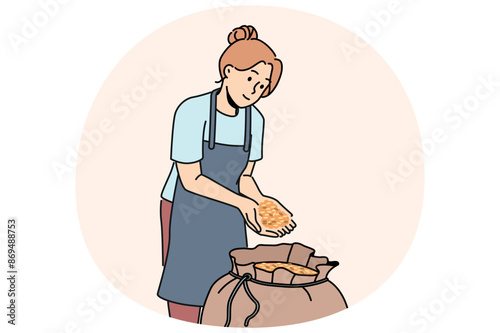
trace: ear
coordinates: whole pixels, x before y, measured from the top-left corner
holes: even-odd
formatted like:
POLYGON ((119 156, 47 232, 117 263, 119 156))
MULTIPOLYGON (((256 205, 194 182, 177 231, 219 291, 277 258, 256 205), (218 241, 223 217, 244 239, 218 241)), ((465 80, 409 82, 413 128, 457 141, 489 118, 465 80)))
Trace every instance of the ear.
POLYGON ((224 74, 225 78, 228 78, 234 70, 234 67, 231 65, 226 65, 224 69, 224 74))

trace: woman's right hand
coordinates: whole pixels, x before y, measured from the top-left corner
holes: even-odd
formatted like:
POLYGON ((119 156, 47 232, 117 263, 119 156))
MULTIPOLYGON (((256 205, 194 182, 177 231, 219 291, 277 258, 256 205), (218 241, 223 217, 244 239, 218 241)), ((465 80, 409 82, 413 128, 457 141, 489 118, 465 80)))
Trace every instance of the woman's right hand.
POLYGON ((238 206, 238 210, 239 209, 244 218, 246 223, 254 232, 259 233, 263 230, 257 219, 258 213, 258 209, 259 205, 254 201, 248 198, 242 197, 241 201, 238 206))

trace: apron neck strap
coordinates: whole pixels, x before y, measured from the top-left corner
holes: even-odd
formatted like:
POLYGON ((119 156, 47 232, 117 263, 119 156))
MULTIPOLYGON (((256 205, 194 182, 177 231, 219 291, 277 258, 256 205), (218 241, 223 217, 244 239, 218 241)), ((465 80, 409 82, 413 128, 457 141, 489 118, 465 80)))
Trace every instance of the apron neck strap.
MULTIPOLYGON (((209 149, 214 149, 215 145, 216 121, 216 101, 217 95, 220 89, 216 89, 211 93, 210 102, 210 108, 209 131, 209 149)), ((248 152, 250 148, 251 138, 251 106, 247 106, 245 109, 245 130, 244 147, 244 151, 248 152)))
POLYGON ((210 102, 211 100, 210 109, 209 131, 209 149, 214 149, 215 145, 215 137, 216 115, 216 96, 220 89, 215 89, 211 94, 210 102))
POLYGON ((251 113, 252 111, 250 106, 245 107, 245 131, 244 148, 244 152, 248 152, 250 148, 251 138, 251 113))

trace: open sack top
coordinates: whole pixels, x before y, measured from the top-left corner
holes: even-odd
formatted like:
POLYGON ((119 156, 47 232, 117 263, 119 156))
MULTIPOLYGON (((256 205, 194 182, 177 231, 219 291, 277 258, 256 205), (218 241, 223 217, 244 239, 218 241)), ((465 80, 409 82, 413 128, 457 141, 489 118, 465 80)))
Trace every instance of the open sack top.
POLYGON ((329 261, 327 257, 321 256, 314 256, 315 250, 300 243, 293 243, 291 244, 282 244, 272 245, 262 244, 252 248, 240 248, 232 250, 229 254, 232 262, 232 273, 238 276, 251 275, 252 280, 259 281, 266 283, 280 285, 288 285, 292 287, 295 285, 301 285, 309 283, 318 283, 326 280, 329 272, 335 267, 339 265, 338 261, 329 261), (255 264, 261 262, 277 262, 290 263, 304 266, 319 272, 315 275, 303 275, 294 273, 285 268, 280 267, 271 272, 255 267, 255 264))

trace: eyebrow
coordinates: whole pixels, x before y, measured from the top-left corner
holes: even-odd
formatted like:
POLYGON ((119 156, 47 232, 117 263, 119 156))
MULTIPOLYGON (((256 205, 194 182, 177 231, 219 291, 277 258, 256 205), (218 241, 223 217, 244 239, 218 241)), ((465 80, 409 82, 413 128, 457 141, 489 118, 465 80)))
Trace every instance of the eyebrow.
POLYGON ((258 75, 260 74, 256 71, 254 70, 250 70, 253 72, 257 74, 258 75))

